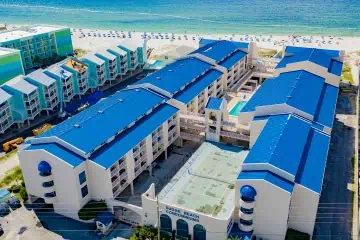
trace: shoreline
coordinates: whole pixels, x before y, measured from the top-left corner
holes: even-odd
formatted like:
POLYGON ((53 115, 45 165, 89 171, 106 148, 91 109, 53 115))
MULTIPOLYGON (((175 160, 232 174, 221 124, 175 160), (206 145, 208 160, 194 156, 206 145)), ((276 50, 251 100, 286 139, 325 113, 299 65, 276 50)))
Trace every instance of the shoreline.
MULTIPOLYGON (((295 46, 321 48, 339 50, 345 50, 347 63, 351 65, 358 65, 360 62, 360 48, 360 37, 332 36, 298 35, 293 35, 245 34, 220 34, 216 33, 208 34, 175 33, 171 32, 141 32, 137 31, 114 30, 96 29, 69 27, 72 34, 72 40, 74 49, 78 48, 90 52, 113 46, 122 41, 127 40, 140 43, 144 38, 145 33, 147 38, 147 47, 153 49, 150 60, 155 60, 160 56, 167 52, 175 49, 179 46, 185 45, 197 49, 199 46, 199 40, 202 38, 217 39, 247 42, 254 41, 258 48, 281 50, 283 46, 295 46)), ((13 29, 27 25, 16 24, 7 24, 8 29, 13 29)))
MULTIPOLYGON (((275 30, 282 27, 280 26, 268 26, 267 28, 272 30, 268 32, 249 32, 243 31, 235 32, 224 32, 220 31, 216 32, 208 32, 188 31, 174 31, 157 29, 149 30, 143 29, 143 30, 131 28, 131 25, 121 28, 122 27, 114 28, 103 26, 98 28, 85 25, 80 25, 82 24, 77 25, 55 24, 49 23, 51 24, 43 23, 25 23, 27 22, 9 23, 4 21, 0 21, 1 24, 8 23, 9 27, 11 25, 21 26, 28 25, 44 25, 65 26, 77 29, 100 29, 104 31, 124 31, 147 32, 170 32, 178 34, 204 35, 214 35, 212 34, 221 35, 269 35, 271 34, 275 36, 295 35, 304 36, 309 36, 318 37, 325 36, 355 38, 360 38, 360 33, 356 34, 346 35, 348 34, 342 34, 338 35, 336 34, 332 34, 328 32, 324 32, 323 34, 307 32, 301 32, 296 33, 296 31, 292 32, 278 32, 275 30)), ((325 28, 317 27, 295 26, 294 25, 294 29, 298 28, 305 29, 327 29, 325 28)), ((338 30, 343 29, 341 28, 332 28, 334 32, 338 30)), ((236 27, 233 28, 236 29, 236 27)))

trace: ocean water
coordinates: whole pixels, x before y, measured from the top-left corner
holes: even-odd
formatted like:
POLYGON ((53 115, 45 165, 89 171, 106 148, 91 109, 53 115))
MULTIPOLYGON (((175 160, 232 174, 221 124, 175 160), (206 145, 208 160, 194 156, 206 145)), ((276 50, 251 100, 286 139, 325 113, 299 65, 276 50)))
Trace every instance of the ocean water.
POLYGON ((137 0, 133 1, 127 0, 0 0, 0 23, 36 24, 34 23, 64 25, 72 27, 123 30, 187 33, 215 33, 238 34, 296 34, 319 35, 360 36, 360 0, 137 0))

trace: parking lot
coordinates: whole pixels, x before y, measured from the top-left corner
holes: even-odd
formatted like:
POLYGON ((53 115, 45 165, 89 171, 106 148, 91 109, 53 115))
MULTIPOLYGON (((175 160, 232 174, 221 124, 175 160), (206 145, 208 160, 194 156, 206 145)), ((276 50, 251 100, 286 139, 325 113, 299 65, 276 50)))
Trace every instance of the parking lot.
POLYGON ((324 178, 323 185, 316 221, 314 235, 314 239, 352 239, 353 209, 354 187, 353 183, 354 179, 353 175, 354 159, 355 134, 357 121, 356 109, 354 100, 345 96, 339 96, 333 128, 324 178))

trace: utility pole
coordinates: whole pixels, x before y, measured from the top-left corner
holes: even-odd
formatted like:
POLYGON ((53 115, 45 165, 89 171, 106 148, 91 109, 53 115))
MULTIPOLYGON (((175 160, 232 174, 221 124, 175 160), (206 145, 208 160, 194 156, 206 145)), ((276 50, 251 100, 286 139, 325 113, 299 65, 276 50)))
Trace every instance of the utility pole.
POLYGON ((158 230, 158 240, 162 240, 160 238, 160 215, 159 200, 159 196, 157 196, 157 216, 158 222, 157 226, 158 230))
POLYGON ((64 74, 65 76, 65 72, 62 68, 60 71, 60 91, 59 95, 60 107, 60 111, 59 116, 62 117, 63 117, 63 82, 65 79, 64 74))

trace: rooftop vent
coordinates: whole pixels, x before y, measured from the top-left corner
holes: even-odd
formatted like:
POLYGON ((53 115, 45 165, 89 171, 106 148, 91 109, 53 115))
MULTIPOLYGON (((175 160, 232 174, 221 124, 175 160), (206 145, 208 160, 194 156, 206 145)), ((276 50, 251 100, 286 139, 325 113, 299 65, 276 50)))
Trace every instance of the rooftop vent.
POLYGON ((155 78, 159 80, 162 78, 158 76, 158 77, 155 78))
POLYGON ((80 128, 80 126, 81 125, 77 124, 72 125, 76 128, 80 128))
POLYGON ((292 98, 292 96, 287 96, 287 98, 292 98))
POLYGON ((139 89, 134 90, 137 92, 138 92, 141 90, 139 89))
POLYGON ((167 71, 172 72, 175 70, 170 69, 167 71))
POLYGON ((125 100, 121 99, 118 99, 119 102, 123 102, 125 100))
POLYGON ((99 110, 98 112, 99 114, 103 114, 105 112, 103 110, 99 110))

